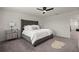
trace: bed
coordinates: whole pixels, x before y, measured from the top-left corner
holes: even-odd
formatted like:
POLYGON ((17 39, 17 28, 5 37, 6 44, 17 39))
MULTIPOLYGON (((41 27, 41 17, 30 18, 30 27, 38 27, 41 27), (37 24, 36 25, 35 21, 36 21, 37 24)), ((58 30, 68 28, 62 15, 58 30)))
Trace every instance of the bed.
MULTIPOLYGON (((27 32, 26 33, 28 32, 26 31, 24 32, 24 27, 24 26, 31 25, 39 25, 38 22, 38 21, 27 20, 21 19, 21 37, 28 41, 30 43, 35 47, 40 44, 52 38, 53 38, 53 33, 52 33, 48 35, 43 37, 43 35, 39 40, 38 38, 35 42, 34 39, 32 43, 31 37, 24 34, 22 33, 25 32, 23 33, 27 32)), ((33 32, 35 33, 39 32, 48 31, 50 31, 45 29, 40 29, 40 31, 36 30, 34 31, 31 31, 28 33, 32 32, 31 34, 33 34, 33 32)), ((41 33, 39 34, 40 36, 41 34, 41 33)), ((43 34, 44 33, 42 33, 42 34, 43 34)), ((34 35, 35 35, 36 34, 34 34, 34 35)))

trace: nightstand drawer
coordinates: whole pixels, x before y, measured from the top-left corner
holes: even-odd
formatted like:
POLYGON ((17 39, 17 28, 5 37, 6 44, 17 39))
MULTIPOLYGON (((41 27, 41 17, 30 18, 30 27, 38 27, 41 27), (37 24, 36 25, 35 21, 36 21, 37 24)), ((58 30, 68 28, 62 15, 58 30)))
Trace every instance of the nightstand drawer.
POLYGON ((17 33, 13 33, 12 36, 13 38, 17 38, 18 33, 17 35, 17 33))
POLYGON ((6 37, 7 41, 9 39, 12 39, 12 34, 7 34, 6 37))

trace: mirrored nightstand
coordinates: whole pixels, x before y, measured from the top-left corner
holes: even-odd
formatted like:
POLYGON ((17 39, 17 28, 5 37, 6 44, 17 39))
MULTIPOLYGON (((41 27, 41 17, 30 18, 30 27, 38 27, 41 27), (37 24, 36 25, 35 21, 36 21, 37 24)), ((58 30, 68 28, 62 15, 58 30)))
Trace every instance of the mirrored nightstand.
POLYGON ((6 40, 17 39, 18 37, 18 29, 13 29, 11 30, 6 30, 5 32, 6 40))

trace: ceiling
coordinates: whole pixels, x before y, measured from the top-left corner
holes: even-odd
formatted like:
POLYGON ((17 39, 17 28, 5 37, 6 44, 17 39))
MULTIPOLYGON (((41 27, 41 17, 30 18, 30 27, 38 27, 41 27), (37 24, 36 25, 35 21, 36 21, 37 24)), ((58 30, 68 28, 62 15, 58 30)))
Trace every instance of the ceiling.
MULTIPOLYGON (((25 13, 31 15, 40 17, 44 16, 53 15, 60 14, 73 11, 78 10, 79 10, 79 8, 77 7, 54 7, 54 10, 49 11, 44 14, 41 13, 43 12, 36 9, 37 8, 42 8, 40 7, 0 7, 0 9, 4 10, 13 11, 25 13)), ((50 7, 49 7, 47 8, 52 8, 50 7)))

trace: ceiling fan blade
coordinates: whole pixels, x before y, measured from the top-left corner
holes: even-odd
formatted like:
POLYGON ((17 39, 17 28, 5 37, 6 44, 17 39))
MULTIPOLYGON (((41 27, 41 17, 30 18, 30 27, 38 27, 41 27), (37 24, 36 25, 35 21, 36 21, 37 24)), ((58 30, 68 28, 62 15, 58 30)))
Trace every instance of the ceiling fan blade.
POLYGON ((53 8, 51 8, 49 9, 45 10, 48 11, 55 9, 53 8))
POLYGON ((37 10, 44 11, 41 9, 37 8, 37 10))
POLYGON ((43 10, 46 10, 46 7, 43 7, 43 10))

